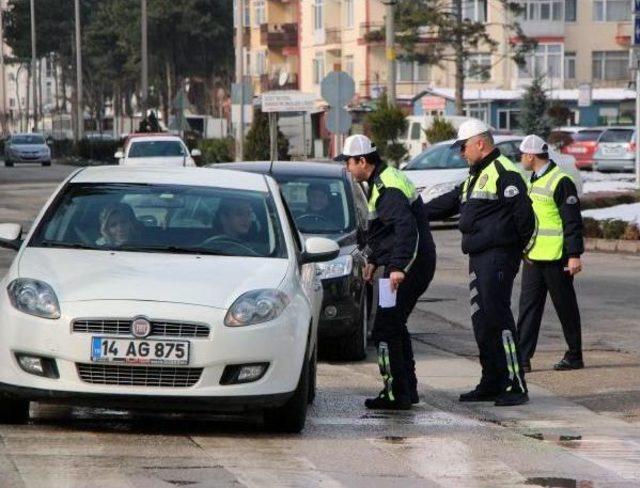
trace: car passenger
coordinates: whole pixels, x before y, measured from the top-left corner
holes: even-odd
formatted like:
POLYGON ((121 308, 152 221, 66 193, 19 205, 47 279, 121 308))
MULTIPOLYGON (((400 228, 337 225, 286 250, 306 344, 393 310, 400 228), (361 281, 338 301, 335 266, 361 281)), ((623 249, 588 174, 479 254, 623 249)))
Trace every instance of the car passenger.
POLYGON ((101 238, 100 236, 95 243, 100 246, 120 246, 129 243, 135 239, 138 226, 138 222, 133 211, 129 205, 121 203, 107 205, 101 212, 99 217, 101 238))
POLYGON ((332 205, 330 188, 328 184, 315 182, 308 185, 307 190, 307 208, 305 214, 321 217, 321 221, 329 222, 331 227, 339 227, 343 224, 338 220, 341 212, 332 205))

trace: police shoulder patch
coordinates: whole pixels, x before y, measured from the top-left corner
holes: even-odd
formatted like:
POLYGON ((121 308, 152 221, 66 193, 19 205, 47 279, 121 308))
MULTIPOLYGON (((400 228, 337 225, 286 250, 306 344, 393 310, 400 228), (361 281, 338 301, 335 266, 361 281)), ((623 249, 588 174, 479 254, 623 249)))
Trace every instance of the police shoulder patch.
POLYGON ((509 185, 511 186, 506 187, 504 191, 504 196, 507 198, 511 198, 516 196, 520 193, 517 187, 513 185, 509 185))
POLYGON ((485 174, 481 176, 478 182, 479 188, 482 189, 483 189, 486 184, 488 180, 488 176, 489 175, 485 174))
POLYGON ((570 205, 576 204, 578 203, 578 199, 577 196, 572 195, 567 198, 566 203, 570 205))

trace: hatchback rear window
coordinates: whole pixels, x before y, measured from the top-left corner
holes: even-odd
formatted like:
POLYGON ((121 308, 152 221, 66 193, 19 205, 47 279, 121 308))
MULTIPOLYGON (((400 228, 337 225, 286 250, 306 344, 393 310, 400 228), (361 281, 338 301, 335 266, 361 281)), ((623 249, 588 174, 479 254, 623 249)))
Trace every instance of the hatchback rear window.
POLYGON ((598 142, 629 142, 631 139, 633 134, 633 130, 617 129, 608 129, 603 132, 598 142))
POLYGON ((573 141, 596 141, 601 134, 602 134, 602 130, 586 130, 584 131, 580 131, 575 133, 571 135, 573 141))

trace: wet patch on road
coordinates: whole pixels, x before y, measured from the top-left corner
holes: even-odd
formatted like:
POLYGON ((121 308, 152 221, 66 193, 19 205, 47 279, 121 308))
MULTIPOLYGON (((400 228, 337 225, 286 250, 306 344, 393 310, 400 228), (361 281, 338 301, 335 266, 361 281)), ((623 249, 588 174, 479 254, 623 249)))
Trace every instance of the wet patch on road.
POLYGON ((550 477, 535 477, 531 478, 527 478, 524 484, 534 486, 554 488, 593 488, 594 486, 591 481, 566 478, 550 477))

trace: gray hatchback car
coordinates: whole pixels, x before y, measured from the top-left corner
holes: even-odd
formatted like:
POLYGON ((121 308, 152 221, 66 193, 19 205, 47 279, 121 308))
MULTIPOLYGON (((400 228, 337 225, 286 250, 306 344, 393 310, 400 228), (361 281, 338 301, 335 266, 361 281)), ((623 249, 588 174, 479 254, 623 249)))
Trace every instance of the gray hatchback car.
POLYGON ((594 154, 594 169, 603 172, 626 172, 633 171, 635 167, 635 161, 636 139, 634 127, 610 127, 603 131, 598 140, 597 150, 594 154))
POLYGON ((18 133, 10 136, 5 142, 5 147, 4 151, 5 157, 5 166, 10 167, 17 163, 36 163, 45 166, 51 166, 51 151, 43 135, 36 133, 18 133))

